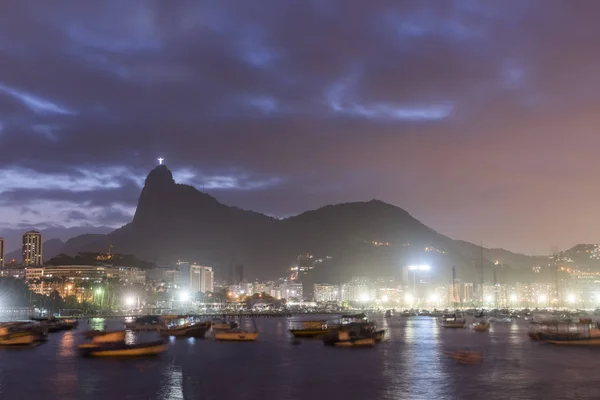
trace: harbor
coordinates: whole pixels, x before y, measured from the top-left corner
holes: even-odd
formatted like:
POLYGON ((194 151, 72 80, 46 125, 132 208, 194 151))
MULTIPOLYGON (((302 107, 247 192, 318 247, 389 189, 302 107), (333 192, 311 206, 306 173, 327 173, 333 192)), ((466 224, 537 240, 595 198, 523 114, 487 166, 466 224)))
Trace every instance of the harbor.
MULTIPOLYGON (((0 398, 91 399, 121 398, 184 399, 240 398, 241 389, 245 398, 319 398, 440 399, 475 398, 485 391, 488 399, 533 398, 591 399, 600 397, 595 374, 596 356, 586 348, 559 346, 529 339, 532 322, 516 318, 509 322, 491 322, 488 333, 477 332, 467 326, 462 329, 444 329, 440 318, 428 316, 385 316, 379 313, 368 315, 368 319, 386 332, 384 340, 372 347, 352 349, 324 345, 323 340, 301 339, 295 342, 289 330, 300 317, 255 319, 259 336, 252 343, 216 341, 209 332, 205 338, 165 337, 166 350, 157 356, 135 357, 82 357, 77 347, 89 340, 81 333, 95 330, 122 331, 125 322, 124 318, 107 318, 81 319, 77 328, 49 334, 46 342, 31 348, 0 348, 0 398), (348 385, 348 374, 352 374, 352 384, 348 385), (489 379, 500 375, 503 379, 489 379)), ((158 332, 126 332, 146 342, 162 339, 158 332)), ((306 320, 328 320, 330 315, 306 316, 306 320)))

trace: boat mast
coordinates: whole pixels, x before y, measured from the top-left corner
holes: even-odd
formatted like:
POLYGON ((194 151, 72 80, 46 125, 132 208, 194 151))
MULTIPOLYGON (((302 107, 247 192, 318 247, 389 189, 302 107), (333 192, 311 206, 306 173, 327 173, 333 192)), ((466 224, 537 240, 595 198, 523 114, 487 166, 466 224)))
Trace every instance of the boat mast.
POLYGON ((455 266, 453 266, 452 269, 452 291, 453 303, 453 307, 456 311, 457 304, 456 287, 456 275, 455 266))

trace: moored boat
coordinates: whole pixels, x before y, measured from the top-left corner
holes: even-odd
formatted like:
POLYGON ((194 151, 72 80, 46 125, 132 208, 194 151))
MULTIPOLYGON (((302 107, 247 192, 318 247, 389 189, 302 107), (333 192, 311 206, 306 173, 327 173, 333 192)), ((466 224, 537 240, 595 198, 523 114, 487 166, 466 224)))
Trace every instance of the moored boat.
POLYGON ((238 328, 234 329, 214 331, 214 335, 215 339, 219 341, 254 341, 257 339, 259 332, 248 332, 238 328))
POLYGON ((205 338, 206 332, 210 330, 211 326, 211 321, 203 321, 205 322, 187 323, 180 325, 174 325, 168 326, 164 328, 159 329, 159 333, 163 336, 188 337, 201 338, 205 338))
POLYGON ((253 332, 243 328, 242 320, 240 323, 240 327, 224 330, 213 330, 213 334, 215 339, 219 341, 254 341, 258 338, 259 332, 256 326, 256 322, 252 318, 253 332))
POLYGON ((238 323, 234 321, 218 320, 213 320, 212 323, 212 327, 213 331, 234 329, 238 328, 238 323))
POLYGON ((337 347, 373 347, 376 342, 375 337, 370 333, 362 331, 359 326, 354 326, 347 329, 338 330, 327 335, 324 339, 324 344, 337 347))
POLYGON ((475 323, 474 323, 472 327, 474 331, 479 332, 485 332, 489 331, 490 326, 489 322, 485 321, 486 320, 482 320, 475 323))
POLYGON ((335 328, 328 326, 327 321, 302 321, 301 328, 295 329, 289 329, 290 333, 296 337, 301 338, 313 338, 322 336, 330 332, 335 328))
POLYGON ((163 329, 167 327, 164 321, 158 316, 149 315, 135 318, 132 322, 125 323, 125 328, 129 330, 140 331, 157 331, 163 329))
POLYGON ((36 341, 36 335, 32 332, 21 328, 20 326, 12 324, 6 324, 1 326, 0 327, 0 346, 26 346, 33 345, 36 341))
POLYGON ((457 329, 464 328, 466 321, 462 316, 456 313, 452 314, 442 316, 441 326, 444 328, 457 329))
POLYGON ((157 355, 167 350, 167 345, 165 341, 161 340, 150 342, 129 344, 125 342, 125 331, 117 331, 113 332, 98 332, 92 336, 92 341, 78 346, 81 355, 95 357, 129 357, 152 356, 157 355))

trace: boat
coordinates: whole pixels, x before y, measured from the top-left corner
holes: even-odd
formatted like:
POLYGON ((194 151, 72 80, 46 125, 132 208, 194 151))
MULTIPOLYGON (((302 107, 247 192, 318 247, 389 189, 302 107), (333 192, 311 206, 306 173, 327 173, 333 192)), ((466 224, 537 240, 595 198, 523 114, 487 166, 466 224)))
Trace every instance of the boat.
POLYGON ((554 329, 539 330, 536 337, 538 340, 557 345, 578 346, 600 346, 600 329, 598 329, 596 325, 585 323, 570 323, 566 324, 552 324, 554 329))
POLYGON ((364 330, 364 326, 361 324, 350 324, 343 329, 337 330, 327 335, 324 339, 324 344, 327 345, 337 347, 374 347, 376 340, 372 332, 368 330, 364 330))
POLYGON ((66 319, 58 318, 50 317, 52 318, 41 319, 37 319, 34 321, 38 321, 41 326, 45 328, 47 332, 52 333, 69 330, 75 329, 78 325, 78 320, 74 319, 66 319))
POLYGON ((472 327, 474 331, 479 332, 485 332, 489 331, 490 326, 489 322, 485 321, 486 320, 482 320, 475 323, 474 323, 472 327))
POLYGON ((125 342, 125 331, 103 332, 97 331, 90 335, 92 338, 91 342, 79 345, 78 348, 81 355, 93 357, 129 357, 152 356, 160 354, 167 350, 167 345, 165 340, 160 340, 151 342, 131 344, 125 342))
POLYGON ((125 328, 129 330, 140 331, 157 331, 163 329, 167 327, 166 322, 158 316, 149 315, 135 318, 132 322, 125 323, 125 328))
POLYGON ((224 330, 222 329, 213 331, 214 338, 219 341, 255 341, 259 334, 255 321, 252 319, 254 327, 254 331, 249 331, 241 327, 228 329, 224 330))
POLYGON ((159 328, 159 333, 163 336, 188 337, 200 338, 204 338, 206 333, 210 330, 212 325, 211 321, 205 321, 203 322, 198 322, 192 323, 188 322, 180 325, 170 325, 164 328, 159 328))
POLYGON ((455 313, 453 314, 448 314, 443 316, 442 319, 441 324, 443 328, 447 328, 454 329, 464 328, 466 321, 462 316, 455 313))
POLYGON ((33 345, 36 341, 36 335, 32 332, 26 329, 22 329, 22 327, 17 324, 5 324, 0 326, 0 346, 28 346, 33 345))
POLYGON ((330 332, 335 328, 328 326, 327 321, 302 321, 302 327, 297 329, 289 329, 289 332, 294 336, 300 338, 313 338, 322 336, 330 332))
POLYGON ((222 330, 228 330, 238 328, 238 323, 234 321, 218 320, 213 320, 212 323, 212 327, 213 331, 222 330))
POLYGON ((393 311, 391 310, 386 310, 385 314, 385 318, 391 318, 393 315, 393 311))

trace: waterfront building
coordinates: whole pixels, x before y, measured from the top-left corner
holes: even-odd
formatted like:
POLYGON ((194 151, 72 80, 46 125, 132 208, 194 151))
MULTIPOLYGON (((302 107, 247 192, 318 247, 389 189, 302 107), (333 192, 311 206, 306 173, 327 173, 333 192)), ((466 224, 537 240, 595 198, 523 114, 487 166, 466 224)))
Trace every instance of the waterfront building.
POLYGON ((335 302, 339 301, 340 296, 339 295, 339 289, 337 285, 327 284, 313 284, 313 294, 315 302, 335 302))
POLYGON ((42 249, 42 236, 40 232, 36 231, 30 231, 23 234, 22 247, 22 266, 43 266, 42 249))
POLYGON ((303 298, 303 286, 301 282, 293 281, 286 281, 280 285, 279 289, 280 293, 280 297, 284 299, 295 299, 301 301, 303 298))
POLYGON ((33 267, 23 268, 24 276, 31 290, 39 294, 49 294, 54 290, 58 291, 62 296, 73 294, 81 294, 83 290, 79 284, 82 282, 88 282, 91 284, 103 282, 106 279, 118 279, 122 283, 132 283, 145 284, 145 271, 136 267, 119 267, 84 265, 65 265, 63 266, 33 267))
POLYGON ((5 265, 4 259, 5 255, 5 247, 4 240, 1 236, 0 239, 0 268, 3 268, 5 265))
POLYGON ((21 267, 8 267, 0 269, 0 277, 8 277, 18 279, 25 279, 25 268, 21 267))
POLYGON ((589 272, 575 271, 571 274, 570 291, 570 296, 572 296, 577 304, 587 308, 594 308, 600 305, 600 273, 596 272, 589 272))
POLYGON ((105 267, 106 277, 109 278, 119 279, 123 283, 142 284, 142 285, 146 283, 146 271, 142 269, 135 267, 114 266, 112 267, 105 267))

